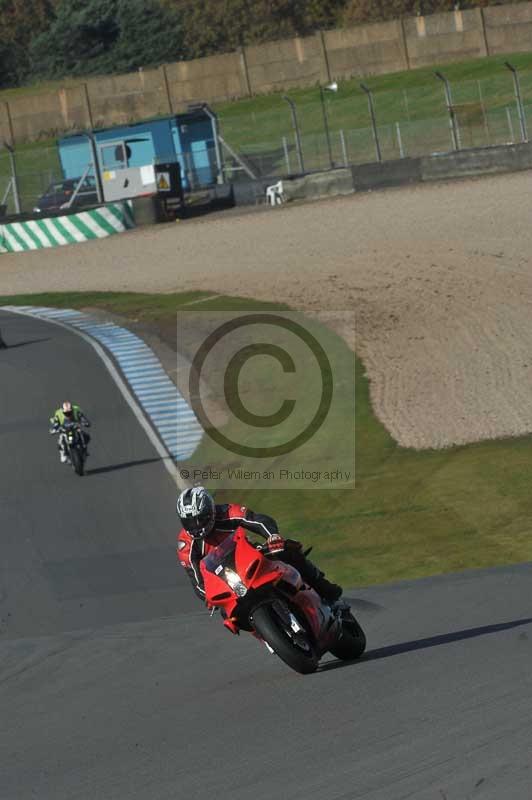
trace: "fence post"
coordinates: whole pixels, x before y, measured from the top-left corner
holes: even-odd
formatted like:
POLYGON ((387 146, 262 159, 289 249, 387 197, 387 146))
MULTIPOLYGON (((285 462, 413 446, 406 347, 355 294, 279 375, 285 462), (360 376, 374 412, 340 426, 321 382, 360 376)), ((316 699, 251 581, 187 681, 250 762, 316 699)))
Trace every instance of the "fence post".
POLYGON ((290 107, 296 143, 296 148, 298 157, 300 172, 305 173, 300 132, 295 103, 292 99, 285 95, 281 98, 288 103, 290 107))
POLYGON ((100 167, 98 158, 96 142, 93 131, 86 131, 81 133, 89 140, 94 169, 98 201, 100 203, 105 201, 101 177, 100 167))
POLYGON ((343 129, 342 128, 339 132, 340 138, 343 157, 344 162, 344 166, 347 167, 349 163, 348 158, 346 142, 343 129))
POLYGON ((382 157, 376 122, 372 94, 371 90, 364 84, 360 82, 360 86, 366 94, 368 99, 368 106, 370 114, 376 153, 377 161, 382 162, 382 157))
POLYGON ((240 57, 241 70, 244 78, 245 88, 249 97, 253 95, 250 79, 245 46, 244 48, 242 45, 238 50, 240 57))
POLYGON ((13 186, 13 178, 11 177, 8 182, 7 185, 6 189, 2 198, 0 202, 0 217, 2 214, 1 208, 4 204, 5 205, 10 193, 11 193, 13 186))
POLYGON ((326 137, 326 141, 327 145, 329 162, 330 170, 334 167, 331 142, 330 135, 327 112, 326 107, 323 87, 319 86, 324 128, 326 137))
POLYGON ((8 101, 4 101, 3 104, 5 108, 9 131, 10 141, 11 146, 14 147, 15 145, 15 140, 10 106, 8 101))
POLYGON ((211 121, 214 137, 215 155, 218 169, 217 182, 219 184, 223 183, 224 179, 224 167, 220 148, 218 120, 217 116, 212 111, 207 103, 202 103, 202 109, 211 121))
POLYGON ((506 110, 507 120, 511 138, 511 143, 513 144, 515 143, 515 139, 512 120, 511 117, 511 112, 510 108, 506 105, 506 110))
POLYGON ((169 114, 173 116, 173 107, 170 89, 167 72, 165 63, 163 64, 161 70, 162 68, 163 79, 164 83, 167 102, 168 104, 169 114))
POLYGON ((483 37, 483 42, 485 49, 485 55, 490 56, 491 54, 487 35, 486 30, 486 26, 483 6, 479 8, 482 33, 483 37))
POLYGON ((406 69, 409 70, 411 69, 410 57, 408 49, 407 36, 406 37, 405 22, 404 17, 400 16, 399 23, 402 43, 405 57, 406 69))
POLYGON ((3 143, 9 154, 11 169, 12 178, 11 179, 13 190, 13 195, 16 214, 21 215, 21 210, 20 197, 19 193, 18 180, 16 172, 16 168, 15 153, 13 147, 6 142, 3 143))
POLYGON ((460 137, 455 113, 452 102, 451 88, 448 80, 441 72, 437 71, 433 73, 437 78, 443 82, 447 108, 448 109, 453 149, 457 152, 460 148, 460 137))
POLYGON ((403 147, 402 139, 399 122, 395 122, 396 133, 400 155, 401 159, 405 157, 405 155, 403 147))
POLYGON ((325 41, 325 37, 324 32, 320 30, 316 34, 320 46, 323 62, 325 69, 326 80, 329 84, 331 80, 331 75, 328 54, 325 41))
POLYGON ((526 122, 526 118, 523 106, 519 78, 517 70, 510 62, 506 61, 505 65, 512 73, 514 85, 514 90, 521 132, 522 142, 528 142, 528 135, 526 122))
POLYGON ((287 169, 288 174, 292 173, 291 172, 291 169, 289 153, 288 147, 287 140, 285 136, 283 136, 282 141, 284 153, 287 169))
POLYGON ((93 120, 92 109, 90 101, 90 97, 88 88, 88 84, 85 82, 83 85, 85 101, 88 118, 90 128, 91 132, 94 128, 94 124, 93 120))

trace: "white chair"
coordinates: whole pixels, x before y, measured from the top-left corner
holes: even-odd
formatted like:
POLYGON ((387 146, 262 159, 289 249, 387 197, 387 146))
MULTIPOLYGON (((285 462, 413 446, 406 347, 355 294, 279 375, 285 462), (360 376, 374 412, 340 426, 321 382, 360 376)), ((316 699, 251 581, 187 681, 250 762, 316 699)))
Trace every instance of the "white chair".
POLYGON ((283 183, 284 182, 280 181, 273 185, 269 186, 266 190, 266 195, 267 201, 271 206, 281 205, 285 199, 283 191, 283 183))

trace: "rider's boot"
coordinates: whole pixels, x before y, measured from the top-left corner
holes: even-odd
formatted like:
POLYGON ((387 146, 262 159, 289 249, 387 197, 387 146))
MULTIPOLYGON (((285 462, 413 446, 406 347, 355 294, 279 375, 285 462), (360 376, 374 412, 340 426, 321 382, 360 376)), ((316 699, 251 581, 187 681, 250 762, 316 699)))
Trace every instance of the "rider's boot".
POLYGON ((322 574, 319 578, 313 582, 313 588, 319 593, 321 597, 327 604, 331 605, 338 601, 343 593, 343 589, 340 585, 330 582, 322 574))
POLYGON ((330 605, 338 601, 342 594, 343 590, 340 585, 333 583, 326 579, 323 572, 314 564, 302 554, 294 553, 291 558, 290 561, 299 571, 304 581, 317 591, 324 602, 330 605))

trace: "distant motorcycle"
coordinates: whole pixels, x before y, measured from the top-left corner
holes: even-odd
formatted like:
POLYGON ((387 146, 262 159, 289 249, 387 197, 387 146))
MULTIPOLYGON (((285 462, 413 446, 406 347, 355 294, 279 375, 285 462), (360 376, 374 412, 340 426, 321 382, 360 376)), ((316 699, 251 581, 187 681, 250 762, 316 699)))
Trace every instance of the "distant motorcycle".
POLYGON ((59 429, 60 444, 62 442, 64 446, 64 451, 69 462, 78 476, 84 476, 84 470, 85 462, 87 455, 87 450, 84 437, 79 423, 66 421, 59 429))
POLYGON ((260 547, 250 542, 241 526, 199 563, 204 581, 207 605, 212 609, 220 608, 225 625, 234 635, 245 629, 264 642, 270 652, 274 653, 296 672, 307 674, 316 671, 321 656, 328 651, 340 659, 351 660, 361 657, 366 647, 366 637, 346 602, 339 601, 331 607, 322 601, 317 592, 304 583, 298 571, 280 560, 271 560, 262 552, 260 547))

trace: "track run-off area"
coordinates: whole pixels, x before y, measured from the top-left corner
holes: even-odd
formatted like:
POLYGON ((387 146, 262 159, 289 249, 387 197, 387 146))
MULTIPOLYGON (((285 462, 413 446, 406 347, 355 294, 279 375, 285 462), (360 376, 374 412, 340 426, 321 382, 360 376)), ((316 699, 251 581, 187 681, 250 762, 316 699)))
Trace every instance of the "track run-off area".
POLYGON ((529 434, 532 429, 532 327, 530 323, 532 295, 532 212, 530 172, 526 172, 367 193, 250 213, 237 210, 202 219, 141 228, 103 240, 35 252, 2 254, 0 265, 0 295, 79 291, 150 292, 201 291, 285 303, 312 316, 347 311, 347 322, 340 332, 363 360, 370 381, 372 408, 395 440, 404 447, 421 449, 529 434))
POLYGON ((531 564, 347 591, 368 638, 368 651, 360 662, 348 664, 325 659, 319 672, 306 678, 293 673, 248 635, 233 639, 202 607, 175 562, 175 486, 160 457, 93 349, 74 333, 42 321, 0 311, 0 327, 11 347, 0 352, 1 501, 0 506, 0 705, 3 722, 0 733, 1 800, 137 800, 285 798, 289 800, 413 799, 528 798, 532 793, 530 746, 532 730, 532 612, 530 604, 531 564), (80 401, 93 421, 91 452, 83 479, 58 462, 55 440, 48 435, 48 417, 64 396, 80 401))

